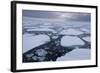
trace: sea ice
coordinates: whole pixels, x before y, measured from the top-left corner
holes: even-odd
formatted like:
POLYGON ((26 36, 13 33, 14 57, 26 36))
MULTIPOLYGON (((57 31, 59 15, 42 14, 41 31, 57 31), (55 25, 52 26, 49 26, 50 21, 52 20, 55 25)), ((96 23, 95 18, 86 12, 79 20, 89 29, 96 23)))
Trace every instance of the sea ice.
POLYGON ((81 49, 75 49, 72 51, 68 53, 67 53, 63 56, 58 58, 57 61, 61 61, 72 60, 83 60, 90 59, 91 58, 90 54, 91 56, 91 50, 87 48, 86 50, 86 48, 84 49, 79 48, 81 49))
POLYGON ((49 36, 45 35, 39 35, 33 36, 30 34, 24 34, 23 37, 23 53, 24 53, 31 49, 46 43, 47 42, 51 41, 50 40, 49 36))
POLYGON ((61 46, 66 47, 75 46, 80 45, 84 45, 85 43, 79 38, 75 36, 64 36, 63 38, 62 36, 61 42, 61 46))
POLYGON ((83 32, 75 29, 67 29, 69 30, 64 30, 59 34, 66 35, 78 35, 83 34, 83 32))
POLYGON ((87 37, 83 37, 84 40, 88 42, 91 42, 91 39, 88 35, 87 37))
POLYGON ((86 33, 90 33, 90 30, 85 28, 81 28, 81 31, 84 31, 86 33))

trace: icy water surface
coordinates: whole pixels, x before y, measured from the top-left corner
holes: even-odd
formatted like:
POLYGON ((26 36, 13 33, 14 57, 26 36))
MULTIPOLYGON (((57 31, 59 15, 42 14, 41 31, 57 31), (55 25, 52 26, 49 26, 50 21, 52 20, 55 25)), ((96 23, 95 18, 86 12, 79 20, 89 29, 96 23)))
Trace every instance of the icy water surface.
POLYGON ((47 23, 42 21, 43 23, 39 24, 41 23, 36 23, 36 21, 35 24, 37 25, 32 25, 30 24, 35 23, 33 22, 26 21, 28 22, 25 23, 24 21, 23 34, 23 62, 27 63, 28 62, 34 62, 51 61, 56 61, 73 60, 81 60, 90 59, 91 42, 90 25, 90 23, 82 22, 66 22, 61 24, 60 22, 60 25, 57 21, 57 23, 47 23), (25 24, 29 24, 31 25, 27 25, 25 24))
POLYGON ((37 62, 41 62, 50 61, 50 62, 57 61, 82 60, 86 60, 91 59, 91 27, 91 13, 81 12, 77 11, 79 12, 56 11, 36 10, 22 10, 22 32, 23 38, 22 43, 23 41, 22 55, 23 55, 22 59, 23 63, 37 62))

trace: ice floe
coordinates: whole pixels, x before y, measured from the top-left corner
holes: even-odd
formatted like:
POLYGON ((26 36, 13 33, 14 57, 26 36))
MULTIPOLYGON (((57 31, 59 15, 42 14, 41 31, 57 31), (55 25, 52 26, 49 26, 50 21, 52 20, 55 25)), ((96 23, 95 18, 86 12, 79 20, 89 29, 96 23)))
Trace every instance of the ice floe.
POLYGON ((64 30, 61 32, 60 33, 60 34, 65 35, 78 35, 83 34, 83 32, 75 29, 67 29, 69 30, 64 30))
POLYGON ((75 36, 64 36, 63 38, 62 36, 61 42, 61 46, 66 47, 72 46, 83 45, 85 44, 81 39, 75 36))
POLYGON ((48 53, 43 49, 38 49, 37 51, 36 49, 36 54, 39 56, 44 56, 48 53))
POLYGON ((54 32, 54 30, 46 28, 38 28, 36 29, 29 29, 26 31, 47 31, 54 32))
POLYGON ((23 37, 23 53, 24 53, 31 49, 46 43, 50 41, 50 40, 49 36, 45 35, 39 35, 33 36, 30 34, 24 34, 23 37))
POLYGON ((87 37, 83 37, 84 40, 88 42, 91 42, 91 39, 88 35, 87 37))
POLYGON ((91 50, 87 48, 88 49, 84 48, 86 49, 75 49, 72 51, 68 53, 67 53, 63 56, 58 58, 57 61, 61 61, 72 60, 84 60, 92 58, 91 57, 91 50))

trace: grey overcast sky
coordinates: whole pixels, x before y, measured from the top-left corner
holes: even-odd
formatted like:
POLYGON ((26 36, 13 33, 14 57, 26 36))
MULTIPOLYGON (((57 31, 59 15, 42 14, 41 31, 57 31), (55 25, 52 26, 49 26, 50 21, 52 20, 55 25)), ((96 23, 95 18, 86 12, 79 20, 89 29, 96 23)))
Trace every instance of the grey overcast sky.
POLYGON ((86 21, 90 22, 91 18, 91 14, 90 13, 86 13, 72 12, 68 12, 54 11, 45 11, 31 10, 23 10, 22 12, 22 16, 28 17, 41 18, 53 18, 51 19, 55 18, 59 18, 59 19, 63 18, 67 20, 78 21, 86 21))

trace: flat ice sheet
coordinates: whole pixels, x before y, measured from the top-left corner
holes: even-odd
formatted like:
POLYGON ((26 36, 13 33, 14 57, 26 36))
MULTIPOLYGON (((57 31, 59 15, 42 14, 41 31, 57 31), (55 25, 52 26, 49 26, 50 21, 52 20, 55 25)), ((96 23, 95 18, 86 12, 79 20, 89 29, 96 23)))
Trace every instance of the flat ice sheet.
POLYGON ((82 33, 84 32, 73 29, 67 29, 69 30, 64 30, 59 34, 68 35, 77 35, 84 34, 82 33))
POLYGON ((58 58, 57 60, 60 61, 73 60, 84 60, 92 58, 91 57, 91 50, 87 48, 88 49, 84 48, 86 49, 75 49, 72 51, 68 53, 67 53, 63 56, 58 58))
POLYGON ((61 46, 66 47, 79 45, 84 45, 85 43, 79 38, 75 36, 64 36, 63 38, 62 36, 61 42, 61 46))
POLYGON ((51 41, 50 40, 49 36, 45 35, 40 35, 32 36, 32 34, 24 34, 23 37, 23 53, 24 53, 31 49, 46 43, 47 42, 51 41))

